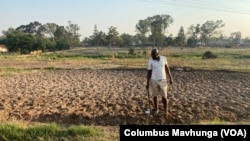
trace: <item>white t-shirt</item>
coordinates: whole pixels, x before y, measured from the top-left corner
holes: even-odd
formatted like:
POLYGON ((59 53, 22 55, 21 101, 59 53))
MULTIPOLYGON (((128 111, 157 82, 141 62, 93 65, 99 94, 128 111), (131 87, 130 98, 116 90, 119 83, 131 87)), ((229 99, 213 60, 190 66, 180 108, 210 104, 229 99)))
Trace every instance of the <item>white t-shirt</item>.
POLYGON ((152 56, 148 61, 148 68, 146 69, 151 70, 152 70, 152 72, 151 79, 156 80, 166 79, 165 65, 167 64, 167 60, 165 56, 160 56, 160 61, 154 60, 153 60, 152 56))

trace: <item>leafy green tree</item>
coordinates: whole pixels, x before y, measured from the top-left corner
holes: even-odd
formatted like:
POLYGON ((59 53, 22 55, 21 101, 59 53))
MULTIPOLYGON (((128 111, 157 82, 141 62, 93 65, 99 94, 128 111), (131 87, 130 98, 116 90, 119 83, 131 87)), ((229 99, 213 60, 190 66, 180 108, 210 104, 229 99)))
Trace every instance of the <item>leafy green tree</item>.
POLYGON ((56 48, 55 46, 56 49, 54 50, 66 50, 70 49, 70 44, 66 41, 68 40, 57 40, 56 43, 56 48))
POLYGON ((21 49, 20 52, 21 50, 21 54, 28 54, 33 50, 34 50, 33 48, 36 42, 36 39, 34 35, 30 34, 23 34, 23 36, 19 37, 19 45, 21 49))
POLYGON ((55 31, 54 33, 54 37, 56 41, 59 40, 66 40, 67 38, 67 32, 64 26, 58 26, 55 31))
POLYGON ((122 40, 121 46, 132 46, 134 42, 134 37, 133 36, 129 34, 124 33, 120 36, 122 40))
POLYGON ((188 28, 188 32, 186 33, 190 36, 189 37, 187 42, 188 46, 195 46, 198 41, 200 33, 201 33, 200 28, 200 24, 195 25, 197 26, 192 25, 188 28))
POLYGON ((79 40, 80 34, 78 33, 80 29, 80 27, 76 24, 74 24, 70 21, 68 21, 68 26, 66 26, 67 34, 66 33, 66 38, 68 42, 71 47, 75 47, 79 45, 80 39, 79 40))
POLYGON ((97 42, 97 45, 105 46, 106 44, 106 34, 104 32, 100 31, 99 31, 97 35, 96 35, 94 39, 96 39, 94 41, 96 45, 97 42))
POLYGON ((176 44, 176 45, 180 46, 184 46, 186 42, 186 38, 185 33, 182 25, 175 40, 176 44))
POLYGON ((196 43, 196 40, 194 38, 190 37, 187 39, 187 45, 191 47, 194 47, 196 43))
POLYGON ((5 39, 4 43, 5 42, 9 52, 16 52, 20 51, 20 47, 19 45, 20 41, 20 37, 24 35, 24 33, 23 32, 19 30, 15 30, 14 28, 10 28, 6 31, 3 31, 4 37, 5 35, 5 39))
POLYGON ((247 37, 243 39, 244 45, 250 47, 250 38, 248 37, 247 37))
POLYGON ((230 37, 232 44, 239 45, 241 40, 241 32, 237 31, 239 32, 232 32, 230 37))
POLYGON ((145 20, 139 20, 139 21, 136 25, 136 30, 138 34, 137 33, 137 38, 142 45, 146 45, 147 43, 147 39, 146 34, 150 31, 149 29, 150 25, 150 21, 147 19, 143 19, 145 20))
POLYGON ((92 45, 96 46, 100 46, 99 45, 101 41, 99 37, 98 39, 99 32, 97 26, 98 25, 95 25, 94 30, 94 32, 92 36, 89 37, 92 39, 92 45))
POLYGON ((82 43, 81 41, 82 46, 88 46, 92 45, 92 41, 89 37, 85 37, 82 41, 82 43))
MULTIPOLYGON (((142 43, 141 39, 141 35, 137 33, 133 38, 134 38, 134 41, 135 45, 141 45, 142 43)), ((148 41, 148 37, 146 37, 147 39, 148 41)), ((147 45, 147 44, 146 43, 146 45, 147 45)))
POLYGON ((45 42, 46 47, 44 51, 43 49, 44 52, 49 51, 56 51, 56 41, 55 41, 51 39, 46 38, 42 41, 45 42))
POLYGON ((70 49, 70 46, 75 46, 79 44, 79 36, 78 32, 79 28, 76 24, 72 24, 69 20, 69 24, 66 28, 65 30, 64 26, 59 26, 53 23, 49 23, 42 25, 41 23, 37 22, 31 22, 30 24, 26 25, 22 25, 15 29, 13 28, 9 28, 8 31, 3 31, 4 36, 1 42, 4 42, 10 52, 19 52, 22 54, 27 54, 34 50, 51 51, 66 49, 70 49))
POLYGON ((209 40, 212 36, 217 35, 221 33, 218 29, 224 27, 225 25, 222 20, 218 20, 216 21, 207 21, 200 27, 201 33, 201 41, 205 42, 207 44, 209 40))
POLYGON ((46 38, 47 37, 51 39, 54 40, 54 35, 56 31, 59 26, 60 25, 58 25, 54 23, 47 23, 43 25, 43 26, 45 30, 44 33, 46 38))
POLYGON ((169 36, 165 38, 165 39, 167 46, 175 46, 176 44, 174 39, 172 35, 169 36))
POLYGON ((23 31, 12 29, 14 28, 9 28, 9 30, 5 32, 4 33, 6 41, 5 41, 8 47, 8 50, 11 52, 20 52, 22 54, 29 54, 33 49, 36 42, 36 38, 33 34, 29 33, 24 33, 23 31))
POLYGON ((119 46, 122 42, 122 40, 119 36, 119 34, 116 27, 111 26, 109 29, 109 31, 106 37, 107 42, 110 47, 114 45, 115 45, 119 46))
POLYGON ((0 36, 0 44, 6 44, 5 41, 6 41, 4 36, 0 36))
POLYGON ((40 22, 36 21, 32 22, 30 22, 30 23, 26 25, 22 25, 16 28, 16 30, 19 30, 25 33, 29 33, 35 35, 39 35, 37 36, 41 35, 39 31, 39 28, 41 31, 41 28, 42 24, 40 22))
POLYGON ((152 17, 148 17, 148 19, 150 22, 150 27, 151 35, 152 35, 151 37, 153 44, 154 47, 157 43, 157 45, 162 46, 163 44, 163 42, 165 38, 165 34, 166 30, 170 25, 171 24, 172 24, 174 20, 173 19, 170 15, 156 15, 152 17))
POLYGON ((100 31, 98 31, 97 26, 96 24, 94 30, 93 36, 92 34, 89 39, 91 41, 87 44, 89 44, 93 46, 106 45, 106 34, 104 32, 100 31))
POLYGON ((56 42, 53 40, 49 38, 44 38, 42 39, 37 39, 37 41, 34 45, 33 50, 42 50, 43 52, 50 51, 55 51, 56 49, 56 42))

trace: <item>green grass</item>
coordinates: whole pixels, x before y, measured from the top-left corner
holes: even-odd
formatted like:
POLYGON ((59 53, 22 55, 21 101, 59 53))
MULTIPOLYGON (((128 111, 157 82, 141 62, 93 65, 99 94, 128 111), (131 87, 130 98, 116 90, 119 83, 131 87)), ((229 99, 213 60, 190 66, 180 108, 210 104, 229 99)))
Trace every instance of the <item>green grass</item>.
MULTIPOLYGON (((112 138, 105 136, 104 132, 93 127, 87 127, 80 125, 72 125, 67 127, 63 127, 53 123, 46 125, 27 126, 27 127, 18 124, 10 123, 1 123, 0 126, 0 140, 3 141, 56 141, 60 140, 63 141, 69 141, 96 140, 101 140, 105 141, 106 139, 108 140, 112 140, 112 138)), ((115 136, 114 135, 113 140, 118 138, 119 137, 115 136)))
MULTIPOLYGON (((29 71, 47 70, 66 69, 78 68, 79 69, 88 69, 125 68, 147 68, 147 61, 150 56, 150 52, 153 47, 144 48, 138 47, 133 49, 133 54, 130 53, 131 48, 122 48, 114 47, 110 48, 106 47, 87 47, 85 48, 78 48, 67 50, 52 52, 44 53, 40 56, 28 55, 0 55, 0 76, 22 73, 26 73, 29 71), (17 65, 16 61, 22 61, 17 65), (5 62, 5 64, 1 65, 2 62, 5 62), (24 68, 28 66, 30 68, 24 68)), ((194 69, 209 70, 225 70, 229 71, 250 72, 250 47, 246 48, 222 48, 210 47, 194 48, 182 47, 184 48, 176 47, 168 47, 164 48, 160 48, 160 54, 167 56, 169 63, 170 67, 174 68, 177 67, 189 67, 194 69), (202 59, 202 57, 207 50, 211 52, 218 57, 217 58, 211 59, 202 59)))
POLYGON ((167 56, 169 61, 170 65, 177 67, 190 67, 195 69, 210 70, 222 70, 235 71, 246 72, 250 72, 250 48, 215 48, 205 47, 203 48, 184 48, 181 50, 180 48, 162 49, 163 54, 167 56), (212 59, 201 59, 203 55, 206 51, 211 51, 214 55, 218 56, 218 58, 212 59))
MULTIPOLYGON (((220 70, 239 71, 250 72, 250 48, 212 48, 208 47, 202 48, 185 48, 181 49, 177 47, 169 47, 165 48, 161 48, 159 53, 168 57, 170 67, 190 67, 195 69, 214 70, 220 70), (210 51, 219 58, 213 59, 202 59, 203 54, 207 51, 210 51)), ((129 54, 129 48, 103 48, 91 48, 77 49, 69 51, 64 51, 56 52, 62 55, 62 53, 64 57, 70 58, 73 60, 75 59, 79 59, 85 62, 91 61, 96 65, 111 61, 112 64, 120 65, 125 67, 134 66, 138 68, 146 68, 147 60, 150 56, 150 52, 152 48, 135 48, 135 54, 129 54)))

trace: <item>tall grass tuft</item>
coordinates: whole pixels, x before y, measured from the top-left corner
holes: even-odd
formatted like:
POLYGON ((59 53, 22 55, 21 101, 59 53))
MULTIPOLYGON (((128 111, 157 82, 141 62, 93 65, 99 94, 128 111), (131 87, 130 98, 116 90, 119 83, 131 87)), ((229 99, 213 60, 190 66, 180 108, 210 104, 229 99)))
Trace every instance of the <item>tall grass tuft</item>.
POLYGON ((104 134, 101 131, 94 128, 81 126, 72 125, 69 127, 62 127, 54 123, 52 123, 48 125, 32 126, 28 127, 20 127, 22 126, 15 124, 4 123, 0 124, 0 140, 3 141, 25 141, 50 140, 78 140, 81 138, 93 137, 96 138, 100 137, 104 134))

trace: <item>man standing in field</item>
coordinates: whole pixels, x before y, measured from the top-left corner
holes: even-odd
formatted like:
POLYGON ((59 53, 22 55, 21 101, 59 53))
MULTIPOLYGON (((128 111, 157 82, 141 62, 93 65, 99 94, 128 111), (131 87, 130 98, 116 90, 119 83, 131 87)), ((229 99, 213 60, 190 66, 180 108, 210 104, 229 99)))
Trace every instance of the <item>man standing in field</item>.
POLYGON ((154 106, 153 113, 156 114, 159 112, 158 97, 159 95, 160 97, 161 95, 164 108, 164 111, 166 115, 167 113, 167 98, 168 86, 167 75, 170 80, 169 81, 170 85, 171 83, 172 85, 173 81, 169 66, 167 60, 167 59, 165 56, 159 55, 159 53, 158 49, 153 49, 152 48, 150 60, 149 58, 148 63, 147 70, 148 68, 147 77, 147 82, 146 89, 149 90, 149 86, 151 88, 153 97, 154 106))

